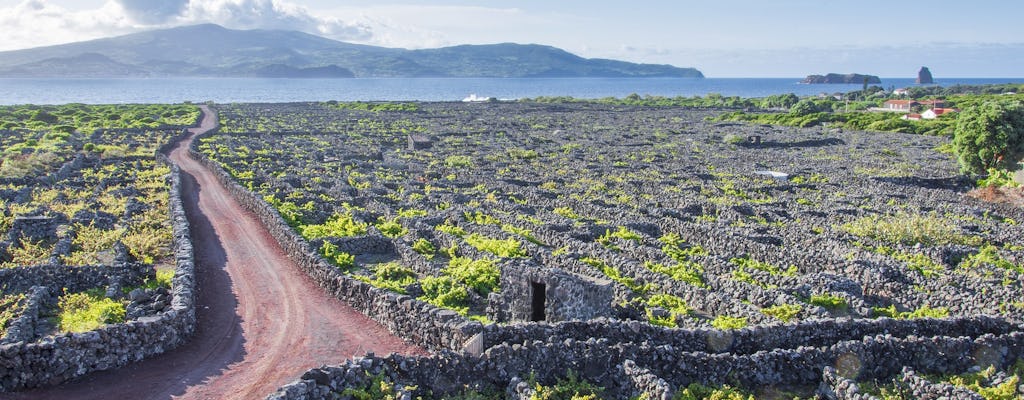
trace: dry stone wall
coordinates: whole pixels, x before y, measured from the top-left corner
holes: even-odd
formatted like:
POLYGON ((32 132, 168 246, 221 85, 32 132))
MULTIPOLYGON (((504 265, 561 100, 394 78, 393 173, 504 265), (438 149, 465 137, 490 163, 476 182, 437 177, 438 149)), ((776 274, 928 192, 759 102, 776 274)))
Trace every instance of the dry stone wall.
MULTIPOLYGON (((123 266, 111 271, 89 267, 48 266, 0 271, 5 282, 17 282, 21 285, 47 285, 33 287, 27 309, 15 324, 21 328, 10 331, 0 346, 0 391, 12 391, 41 386, 54 385, 94 372, 118 367, 171 350, 186 342, 195 330, 195 268, 189 224, 182 205, 180 172, 177 166, 172 166, 169 211, 173 232, 173 246, 175 267, 169 307, 163 312, 118 324, 107 325, 89 332, 60 334, 33 341, 24 339, 37 336, 32 330, 39 311, 39 304, 55 300, 58 288, 80 289, 96 287, 130 285, 141 282, 140 265, 122 261, 123 266)), ((166 158, 158 155, 158 159, 166 163, 166 158)))
MULTIPOLYGON (((478 322, 468 320, 452 311, 439 308, 409 296, 397 294, 349 277, 338 272, 337 268, 331 266, 299 235, 289 226, 272 206, 234 181, 221 166, 210 160, 197 150, 198 137, 189 154, 209 168, 242 206, 251 211, 259 218, 293 261, 328 293, 344 301, 355 309, 376 321, 396 335, 431 350, 453 349, 461 351, 468 341, 483 330, 483 325, 478 322)), ((368 238, 342 240, 337 243, 350 250, 357 248, 373 253, 388 251, 385 238, 371 231, 368 238)), ((213 135, 217 131, 212 131, 201 136, 213 135)))

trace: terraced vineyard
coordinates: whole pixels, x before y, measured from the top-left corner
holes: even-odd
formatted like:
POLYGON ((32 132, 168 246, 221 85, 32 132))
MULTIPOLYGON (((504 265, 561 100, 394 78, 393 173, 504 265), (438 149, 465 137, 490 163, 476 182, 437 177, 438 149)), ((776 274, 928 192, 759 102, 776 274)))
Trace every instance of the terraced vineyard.
MULTIPOLYGON (((204 138, 197 150, 221 165, 238 183, 259 195, 341 275, 442 308, 483 324, 484 360, 533 359, 539 364, 460 375, 448 355, 414 361, 393 358, 345 367, 387 372, 393 380, 420 385, 417 393, 454 393, 461 386, 425 385, 427 372, 409 372, 396 367, 412 361, 465 387, 525 394, 534 388, 520 384, 528 372, 542 370, 541 383, 550 384, 570 366, 617 398, 658 391, 679 394, 691 383, 807 394, 824 381, 834 391, 850 390, 842 377, 884 384, 901 375, 903 389, 915 381, 949 386, 947 376, 993 365, 1006 379, 981 382, 996 387, 1012 378, 1022 352, 1024 212, 1015 207, 987 204, 963 195, 974 183, 959 175, 946 138, 922 136, 706 122, 716 111, 592 104, 489 103, 483 104, 414 103, 342 107, 336 104, 241 104, 221 107, 222 133, 204 138), (906 367, 932 375, 921 378, 906 367)), ((324 392, 358 384, 344 378, 343 369, 320 371, 334 381, 314 380, 324 392)))
MULTIPOLYGON (((156 157, 158 149, 198 119, 199 111, 195 106, 101 106, 69 105, 0 107, 0 236, 0 291, 3 295, 0 325, 3 343, 25 346, 47 337, 71 338, 67 332, 85 332, 109 325, 155 315, 171 309, 170 284, 175 269, 172 222, 170 216, 171 169, 156 157)), ((0 388, 7 390, 27 384, 17 379, 42 379, 26 368, 40 355, 20 356, 17 347, 5 347, 2 362, 4 370, 22 376, 8 381, 8 372, 0 380, 0 388)), ((93 364, 47 372, 45 379, 57 382, 93 369, 93 364)))

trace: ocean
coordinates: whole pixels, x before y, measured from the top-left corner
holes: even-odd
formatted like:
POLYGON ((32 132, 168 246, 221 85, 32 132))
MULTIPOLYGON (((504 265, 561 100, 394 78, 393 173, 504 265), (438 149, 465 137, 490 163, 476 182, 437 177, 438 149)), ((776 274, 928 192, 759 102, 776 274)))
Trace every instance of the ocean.
MULTIPOLYGON (((412 78, 302 79, 221 78, 128 78, 124 79, 0 79, 0 105, 84 103, 88 104, 212 102, 218 103, 327 101, 372 101, 379 100, 402 101, 459 101, 471 94, 502 99, 515 99, 544 96, 569 96, 580 98, 624 97, 632 94, 666 96, 705 96, 713 92, 726 96, 763 97, 775 94, 793 93, 800 96, 844 92, 861 89, 862 84, 807 85, 798 83, 801 78, 713 78, 699 79, 677 78, 412 78)), ((938 85, 1024 83, 1024 78, 951 78, 935 80, 938 85)), ((915 85, 913 78, 884 78, 880 86, 899 88, 915 85)))

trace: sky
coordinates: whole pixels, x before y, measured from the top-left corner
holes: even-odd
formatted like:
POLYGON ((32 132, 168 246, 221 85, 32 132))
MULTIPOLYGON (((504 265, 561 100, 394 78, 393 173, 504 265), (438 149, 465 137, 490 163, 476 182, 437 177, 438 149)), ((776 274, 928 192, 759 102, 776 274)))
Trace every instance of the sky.
POLYGON ((1024 0, 844 1, 818 0, 687 0, 619 1, 547 0, 493 1, 441 0, 429 1, 355 0, 0 0, 0 50, 12 50, 113 36, 152 29, 211 22, 235 29, 285 29, 302 31, 342 41, 391 47, 418 48, 509 42, 552 45, 588 58, 606 58, 698 68, 708 77, 801 77, 809 74, 860 73, 891 77, 914 77, 921 66, 928 66, 935 77, 1024 77, 1024 0))

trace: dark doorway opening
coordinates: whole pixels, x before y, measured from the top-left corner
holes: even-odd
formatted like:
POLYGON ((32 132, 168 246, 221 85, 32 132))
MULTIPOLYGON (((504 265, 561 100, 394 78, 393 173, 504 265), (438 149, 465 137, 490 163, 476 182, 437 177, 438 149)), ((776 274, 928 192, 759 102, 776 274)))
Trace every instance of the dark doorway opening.
POLYGON ((533 282, 531 283, 532 299, 532 310, 531 321, 537 322, 546 320, 545 310, 546 298, 546 287, 545 283, 533 282))

